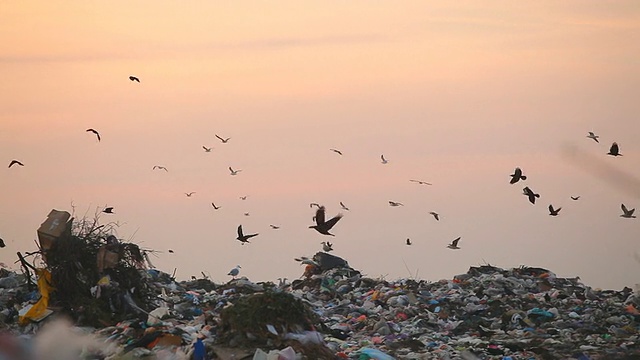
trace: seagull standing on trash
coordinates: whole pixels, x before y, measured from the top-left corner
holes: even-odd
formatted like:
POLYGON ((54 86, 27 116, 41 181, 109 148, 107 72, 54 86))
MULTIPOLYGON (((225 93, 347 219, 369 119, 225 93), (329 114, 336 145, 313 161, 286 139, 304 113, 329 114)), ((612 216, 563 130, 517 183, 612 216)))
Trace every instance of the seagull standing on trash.
POLYGON ((619 216, 625 218, 636 218, 636 216, 632 214, 635 212, 635 208, 629 210, 624 204, 621 204, 621 208, 623 212, 623 214, 619 216))
POLYGON ((238 235, 237 240, 239 240, 242 244, 243 245, 250 242, 247 240, 258 235, 258 233, 245 235, 243 233, 242 225, 239 225, 237 229, 237 233, 238 235))
POLYGON ((599 139, 598 141, 599 136, 594 134, 593 132, 589 131, 589 134, 585 137, 592 139, 597 143, 599 143, 599 139))
POLYGON ((92 128, 90 128, 86 130, 86 132, 90 132, 95 134, 97 138, 97 139, 100 143, 101 139, 99 132, 92 128))
POLYGON ((323 251, 328 252, 332 251, 333 250, 332 245, 330 242, 321 242, 321 243, 323 246, 323 251))
POLYGON ((613 142, 607 155, 616 156, 621 156, 623 155, 619 153, 619 145, 615 142, 613 142))
POLYGON ((510 180, 510 184, 514 184, 521 180, 523 180, 523 181, 527 179, 527 177, 523 175, 522 170, 518 167, 516 167, 513 174, 510 175, 512 179, 510 180))
POLYGON ((14 165, 24 166, 25 165, 21 162, 17 160, 12 160, 9 165, 8 168, 10 168, 14 165))
POLYGON ((536 193, 533 192, 529 187, 525 187, 523 190, 523 194, 528 197, 529 201, 533 204, 535 204, 536 198, 540 198, 540 195, 536 193))
POLYGON ((550 204, 548 208, 549 210, 549 215, 552 216, 557 216, 562 208, 560 207, 556 209, 554 209, 552 204, 550 204))
POLYGON ((240 265, 236 265, 236 267, 230 270, 228 274, 229 275, 233 277, 235 280, 235 278, 239 273, 239 269, 240 271, 241 267, 240 265))
POLYGON ((460 249, 460 247, 458 247, 458 243, 461 238, 462 237, 458 237, 449 244, 448 243, 447 248, 452 249, 460 249))
POLYGON ((315 219, 316 225, 309 226, 309 228, 312 228, 319 232, 320 234, 334 236, 336 236, 332 234, 328 231, 341 219, 343 215, 339 213, 328 221, 325 221, 325 206, 320 206, 316 212, 315 219))

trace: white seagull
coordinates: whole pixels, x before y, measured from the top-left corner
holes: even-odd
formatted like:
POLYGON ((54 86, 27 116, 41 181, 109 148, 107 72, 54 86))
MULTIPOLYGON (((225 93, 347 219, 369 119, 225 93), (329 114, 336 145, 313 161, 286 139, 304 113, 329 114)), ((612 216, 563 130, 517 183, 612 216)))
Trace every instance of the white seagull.
POLYGON ((458 247, 458 243, 461 238, 462 237, 459 237, 454 240, 453 240, 451 244, 450 244, 446 246, 450 249, 460 249, 460 247, 458 247))
POLYGON ((585 137, 592 139, 596 142, 599 143, 599 139, 598 141, 599 136, 594 134, 594 133, 590 131, 588 135, 585 137))
POLYGON ((230 270, 231 271, 227 274, 235 278, 239 273, 239 269, 241 269, 241 267, 240 265, 236 265, 236 267, 230 270))

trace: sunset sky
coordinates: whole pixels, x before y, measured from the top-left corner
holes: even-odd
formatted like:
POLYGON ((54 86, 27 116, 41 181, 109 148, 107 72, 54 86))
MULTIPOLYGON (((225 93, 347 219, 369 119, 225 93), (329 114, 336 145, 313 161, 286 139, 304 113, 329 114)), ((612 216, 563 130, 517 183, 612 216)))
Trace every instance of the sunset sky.
POLYGON ((580 276, 583 282, 594 287, 618 289, 640 283, 640 219, 621 219, 620 203, 640 209, 640 3, 636 1, 579 1, 400 1, 158 2, 4 1, 0 7, 0 185, 0 236, 8 246, 0 250, 0 261, 16 270, 16 252, 36 251, 36 230, 52 209, 75 211, 75 217, 91 216, 106 206, 113 206, 115 215, 101 214, 102 222, 119 222, 117 237, 159 252, 150 259, 160 269, 183 279, 205 272, 217 283, 229 280, 228 271, 239 263, 243 275, 254 281, 299 278, 303 270, 293 257, 313 255, 327 239, 334 244, 334 253, 367 276, 394 279, 414 275, 432 282, 466 272, 469 267, 487 263, 501 267, 540 266, 566 277, 580 276), (344 217, 327 237, 309 228, 314 214, 310 201, 326 205, 328 218, 342 211, 344 217), (260 233, 246 246, 235 240, 239 223, 247 233, 260 233), (516 165, 529 177, 524 183, 508 184, 516 165), (521 193, 525 185, 542 195, 534 206, 521 193), (613 141, 619 144, 622 157, 606 156, 613 141), (548 216, 548 204, 563 208, 558 217, 548 216), (460 251, 445 246, 460 235, 460 251), (590 130, 601 136, 599 144, 585 137, 590 130), (103 140, 99 142, 86 128, 98 129, 103 140), (21 160, 25 166, 6 167, 12 159, 21 160), (568 156, 566 149, 573 149, 587 158, 568 156), (431 182, 432 186, 414 184, 410 178, 431 182), (402 207, 389 207, 388 200, 404 203, 402 207), (439 212, 441 220, 435 222, 429 211, 439 212), (223 145, 214 135, 232 138, 223 145), (228 166, 243 171, 231 177, 228 166), (151 169, 156 165, 167 166, 168 172, 151 169), (340 200, 351 209, 341 211, 340 200), (341 149, 343 157, 328 149, 341 149), (390 163, 380 163, 382 153, 390 163))

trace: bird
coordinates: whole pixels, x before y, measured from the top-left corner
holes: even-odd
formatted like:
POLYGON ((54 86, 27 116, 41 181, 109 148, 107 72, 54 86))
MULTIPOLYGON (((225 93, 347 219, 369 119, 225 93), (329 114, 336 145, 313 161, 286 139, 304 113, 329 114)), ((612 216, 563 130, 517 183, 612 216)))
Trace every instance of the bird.
POLYGON ((615 142, 613 142, 607 155, 616 156, 621 156, 623 155, 619 153, 619 147, 617 143, 615 142))
POLYGON ((171 249, 169 249, 168 251, 169 253, 173 253, 175 252, 171 249))
POLYGON ((216 133, 215 137, 219 139, 222 143, 226 143, 230 140, 230 136, 229 138, 223 138, 219 136, 216 133))
POLYGON ((525 187, 523 190, 523 194, 527 196, 529 200, 532 204, 536 204, 535 203, 536 198, 540 198, 540 195, 533 192, 529 187, 525 187))
POLYGON ((138 79, 136 76, 129 76, 129 78, 131 81, 135 81, 139 83, 140 83, 139 77, 138 79))
POLYGON ((114 207, 106 207, 103 211, 104 213, 113 214, 113 211, 114 207))
POLYGON ((387 164, 388 162, 389 161, 385 159, 384 155, 381 155, 381 163, 383 164, 387 164))
POLYGON ((449 244, 446 246, 450 249, 460 249, 460 247, 458 247, 458 243, 461 238, 462 237, 458 237, 449 244))
POLYGON ((229 166, 230 175, 234 176, 238 174, 238 173, 242 171, 241 169, 235 170, 234 170, 230 167, 229 166))
POLYGON ((636 216, 632 214, 635 212, 635 208, 630 210, 623 204, 621 204, 621 208, 623 212, 623 214, 619 216, 625 218, 636 218, 636 216))
POLYGON ((393 201, 388 201, 390 206, 394 207, 401 206, 405 206, 402 203, 393 201))
POLYGON ((239 199, 244 200, 248 199, 247 198, 247 196, 240 196, 239 199))
POLYGON ((244 215, 245 216, 250 216, 250 213, 249 212, 245 212, 244 215))
POLYGON ((190 197, 194 194, 196 193, 194 192, 188 192, 190 193, 186 193, 184 194, 188 197, 190 197))
POLYGON ((229 271, 228 275, 232 276, 234 279, 239 273, 239 269, 241 269, 241 267, 240 265, 236 265, 236 267, 229 271))
POLYGON ((319 266, 319 264, 315 261, 314 260, 304 256, 299 257, 301 258, 294 258, 294 260, 300 262, 301 264, 319 266))
POLYGON ((319 232, 320 234, 334 236, 336 236, 332 234, 328 231, 341 219, 343 215, 339 213, 328 221, 325 221, 325 206, 320 206, 316 211, 315 219, 316 225, 309 226, 309 228, 312 228, 319 232))
POLYGON ((408 237, 406 240, 406 245, 412 245, 412 243, 410 239, 408 237))
POLYGON ((580 196, 574 196, 576 197, 572 196, 571 195, 571 199, 575 201, 579 200, 580 196))
POLYGON ((549 215, 552 216, 557 216, 562 208, 560 207, 556 209, 553 208, 553 205, 550 204, 548 207, 549 211, 549 215))
POLYGON ((321 243, 323 246, 323 251, 328 252, 332 251, 333 250, 332 245, 330 242, 321 242, 321 243))
POLYGON ((436 221, 439 221, 439 214, 433 211, 432 211, 428 213, 434 217, 436 221))
POLYGON ((527 177, 522 174, 522 170, 518 167, 516 167, 513 174, 509 175, 513 178, 510 180, 510 184, 514 184, 518 182, 519 180, 523 180, 523 181, 527 179, 527 177))
POLYGON ((411 180, 408 181, 413 182, 420 184, 421 185, 432 185, 432 183, 426 182, 424 181, 411 179, 411 180))
POLYGON ((273 229, 280 229, 280 227, 272 224, 269 226, 273 229))
POLYGON ((249 243, 248 239, 249 239, 258 235, 258 233, 254 234, 250 234, 246 235, 243 234, 242 225, 239 225, 237 229, 237 233, 238 235, 237 240, 239 240, 244 246, 244 243, 249 243))
POLYGON ((320 205, 317 203, 312 203, 314 202, 310 203, 310 207, 313 208, 311 207, 316 206, 318 208, 320 208, 320 205))
POLYGON ((9 165, 8 168, 10 168, 14 165, 24 166, 25 165, 21 162, 17 160, 12 160, 9 165))
POLYGON ((599 136, 594 134, 593 132, 589 131, 589 135, 585 136, 588 138, 592 139, 596 142, 599 143, 599 139, 598 141, 599 136))
POLYGON ((346 206, 345 206, 343 202, 340 202, 340 205, 343 210, 349 211, 349 208, 346 206))
POLYGON ((341 151, 333 148, 331 148, 330 151, 332 151, 342 156, 343 154, 341 151))
POLYGON ((4 248, 6 245, 3 239, 1 237, 0 239, 0 248, 4 248))
POLYGON ((221 208, 220 206, 216 206, 213 202, 211 204, 214 209, 217 210, 221 208))
POLYGON ((209 148, 205 146, 203 146, 201 147, 205 150, 204 151, 208 153, 209 151, 210 153, 212 149, 210 146, 209 148))
POLYGON ((94 133, 97 137, 97 139, 100 143, 101 139, 99 132, 92 128, 90 128, 86 130, 86 132, 90 132, 94 133))
POLYGON ((153 167, 153 170, 157 169, 166 171, 167 173, 168 171, 169 170, 165 167, 163 166, 159 166, 157 165, 153 167))

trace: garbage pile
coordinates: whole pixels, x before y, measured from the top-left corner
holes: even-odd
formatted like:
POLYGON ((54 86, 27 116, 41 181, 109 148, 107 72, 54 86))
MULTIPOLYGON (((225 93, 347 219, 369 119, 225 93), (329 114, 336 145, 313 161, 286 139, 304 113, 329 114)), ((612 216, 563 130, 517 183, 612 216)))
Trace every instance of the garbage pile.
MULTIPOLYGON (((47 267, 21 274, 0 268, 0 358, 30 359, 29 348, 43 349, 45 334, 64 336, 65 359, 240 359, 363 359, 387 360, 392 359, 640 359, 640 292, 625 288, 619 291, 593 289, 576 278, 560 278, 547 269, 524 266, 507 270, 488 265, 472 267, 464 274, 436 282, 408 279, 392 281, 370 278, 350 267, 344 259, 322 252, 298 260, 306 266, 301 277, 293 282, 255 283, 244 277, 221 284, 212 283, 207 277, 178 282, 170 274, 125 261, 122 265, 128 273, 134 268, 137 275, 124 278, 140 280, 134 285, 147 297, 134 299, 130 288, 117 286, 111 288, 111 296, 98 306, 86 299, 98 299, 96 292, 106 284, 92 285, 87 274, 75 281, 88 288, 73 295, 83 299, 85 310, 70 314, 66 306, 39 306, 48 312, 37 317, 26 317, 24 309, 37 307, 45 296, 55 305, 61 297, 56 277, 46 275, 55 273, 53 264, 83 262, 70 252, 71 259, 56 261, 53 256, 63 258, 64 254, 47 252, 47 267), (61 318, 68 319, 64 326, 58 324, 61 318), (114 299, 121 299, 119 308, 114 299), (75 337, 86 340, 69 341, 75 337)), ((92 281, 105 282, 97 273, 92 281)), ((113 271, 114 279, 122 274, 113 271)))

